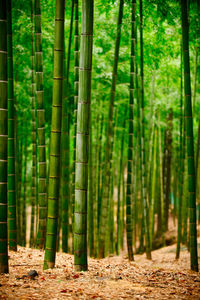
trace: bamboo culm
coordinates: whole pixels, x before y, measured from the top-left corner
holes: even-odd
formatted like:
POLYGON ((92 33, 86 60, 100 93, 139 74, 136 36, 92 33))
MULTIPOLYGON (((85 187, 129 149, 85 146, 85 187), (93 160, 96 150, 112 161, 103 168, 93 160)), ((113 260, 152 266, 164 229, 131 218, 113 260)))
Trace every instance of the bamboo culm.
POLYGON ((62 89, 63 82, 64 40, 64 24, 65 0, 56 0, 55 23, 55 30, 54 53, 54 60, 53 83, 52 117, 52 123, 50 141, 50 155, 49 174, 48 197, 48 209, 47 224, 46 241, 44 263, 44 269, 53 268, 55 264, 56 247, 58 214, 59 200, 60 174, 60 169, 61 165, 60 158, 61 127, 62 121, 62 97, 63 87, 62 89))
POLYGON ((8 151, 7 147, 8 139, 8 84, 7 61, 7 8, 6 6, 8 1, 0 0, 0 35, 1 39, 0 48, 0 207, 1 205, 0 214, 0 273, 8 273, 8 251, 7 220, 7 173, 8 159, 7 161, 8 151))

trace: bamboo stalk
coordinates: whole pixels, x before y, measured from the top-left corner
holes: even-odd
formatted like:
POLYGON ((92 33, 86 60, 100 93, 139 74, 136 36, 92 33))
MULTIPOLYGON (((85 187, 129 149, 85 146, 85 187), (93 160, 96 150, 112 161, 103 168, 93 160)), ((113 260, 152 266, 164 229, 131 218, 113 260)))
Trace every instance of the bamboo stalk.
POLYGON ((60 175, 60 168, 61 164, 60 159, 61 126, 62 122, 62 95, 63 89, 62 90, 63 79, 63 63, 64 41, 64 22, 65 0, 56 0, 55 23, 55 31, 54 54, 54 60, 53 83, 53 89, 52 112, 52 122, 50 144, 50 157, 49 174, 48 197, 48 209, 47 224, 46 241, 44 263, 43 269, 53 268, 55 264, 56 248, 58 215, 59 199, 60 175))
POLYGON ((17 251, 17 238, 16 215, 16 198, 15 177, 15 143, 14 128, 15 122, 14 115, 15 117, 14 98, 13 75, 13 62, 12 39, 12 13, 11 0, 8 1, 8 30, 7 28, 8 35, 7 39, 8 45, 8 225, 9 247, 10 250, 17 251))
POLYGON ((93 0, 82 0, 82 14, 81 35, 80 58, 79 88, 77 120, 77 126, 76 143, 77 147, 76 152, 76 163, 75 186, 75 198, 74 221, 74 267, 76 271, 87 270, 88 266, 87 265, 87 204, 88 182, 88 160, 89 138, 89 126, 90 110, 91 88, 92 51, 93 37, 93 0))
POLYGON ((187 150, 188 172, 188 181, 189 203, 189 220, 190 254, 190 259, 191 269, 198 272, 197 240, 196 217, 196 186, 195 177, 194 154, 194 150, 193 127, 192 114, 191 95, 190 72, 189 49, 189 29, 187 11, 187 0, 181 0, 182 31, 183 51, 184 73, 184 81, 185 103, 185 118, 186 124, 187 150))
POLYGON ((115 51, 113 68, 112 79, 109 108, 109 116, 107 129, 106 136, 107 136, 105 150, 105 165, 103 177, 104 178, 103 189, 103 195, 101 207, 100 225, 99 246, 99 257, 102 258, 105 256, 105 234, 108 215, 109 192, 110 180, 110 162, 111 142, 111 138, 113 134, 113 114, 115 94, 116 86, 117 72, 118 64, 119 52, 121 33, 121 29, 123 14, 123 10, 124 0, 120 0, 119 6, 119 10, 117 28, 117 33, 115 47, 115 51))
POLYGON ((39 171, 38 194, 39 216, 39 226, 37 235, 37 239, 36 243, 39 248, 44 248, 45 241, 46 225, 47 204, 46 183, 46 161, 45 138, 45 115, 43 95, 43 75, 42 52, 42 43, 41 20, 41 15, 40 0, 35 0, 35 55, 36 77, 36 92, 37 114, 37 121, 38 143, 38 155, 39 171))
POLYGON ((8 251, 7 220, 7 172, 8 160, 7 162, 8 152, 7 146, 8 140, 8 84, 7 61, 7 12, 6 1, 0 0, 0 35, 1 39, 0 48, 0 208, 1 206, 0 213, 0 273, 9 273, 8 262, 8 251))

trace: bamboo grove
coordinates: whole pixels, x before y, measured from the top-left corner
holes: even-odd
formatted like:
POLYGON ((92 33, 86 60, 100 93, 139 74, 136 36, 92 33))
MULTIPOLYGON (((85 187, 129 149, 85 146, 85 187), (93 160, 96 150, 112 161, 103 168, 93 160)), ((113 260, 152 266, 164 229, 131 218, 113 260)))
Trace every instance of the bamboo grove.
POLYGON ((18 246, 44 249, 44 269, 54 268, 57 250, 74 254, 74 267, 77 271, 88 270, 88 257, 101 258, 127 249, 128 260, 133 261, 135 253, 146 253, 147 260, 151 258, 154 249, 177 242, 176 259, 180 257, 181 245, 185 245, 190 253, 192 270, 198 271, 197 237, 200 220, 200 162, 199 155, 200 133, 200 47, 200 1, 120 0, 116 1, 84 0, 36 0, 24 1, 0 0, 0 273, 9 272, 8 251, 17 251, 18 246))

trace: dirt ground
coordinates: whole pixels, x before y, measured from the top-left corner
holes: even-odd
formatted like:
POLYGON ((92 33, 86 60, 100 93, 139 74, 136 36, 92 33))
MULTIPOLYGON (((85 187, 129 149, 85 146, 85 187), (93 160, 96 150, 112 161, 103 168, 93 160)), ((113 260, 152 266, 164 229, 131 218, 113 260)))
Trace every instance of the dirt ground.
POLYGON ((18 253, 10 252, 9 268, 10 274, 0 275, 0 299, 54 299, 153 299, 200 299, 200 274, 195 272, 190 271, 190 262, 189 255, 186 249, 182 247, 181 257, 179 261, 175 261, 175 252, 176 246, 172 245, 152 252, 152 261, 148 261, 144 255, 135 255, 135 261, 130 263, 125 252, 118 256, 108 257, 101 260, 93 259, 89 259, 89 272, 77 273, 73 271, 73 256, 62 253, 57 253, 56 265, 55 269, 43 271, 43 261, 44 253, 43 251, 19 247, 18 253), (35 268, 39 275, 35 280, 27 278, 17 279, 35 268))

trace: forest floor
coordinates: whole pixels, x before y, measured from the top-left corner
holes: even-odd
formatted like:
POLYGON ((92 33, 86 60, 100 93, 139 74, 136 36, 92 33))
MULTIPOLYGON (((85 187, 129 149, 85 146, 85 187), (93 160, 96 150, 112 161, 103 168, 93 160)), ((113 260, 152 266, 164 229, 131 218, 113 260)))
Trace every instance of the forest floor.
MULTIPOLYGON (((77 273, 73 271, 73 256, 68 254, 61 253, 57 253, 56 261, 56 265, 55 269, 43 271, 43 263, 44 251, 20 247, 18 253, 10 252, 9 267, 10 274, 0 275, 0 299, 18 299, 22 300, 47 299, 146 299, 200 299, 200 273, 190 271, 190 259, 186 248, 182 247, 181 255, 179 261, 175 260, 176 245, 172 245, 152 252, 152 261, 147 260, 145 254, 141 255, 135 255, 135 262, 129 262, 127 258, 127 254, 124 252, 117 256, 108 257, 104 259, 93 259, 89 258, 89 271, 85 272, 77 273), (18 279, 27 273, 34 268, 39 274, 34 280, 26 277, 22 279, 18 279)), ((200 258, 200 238, 198 242, 200 258)))

